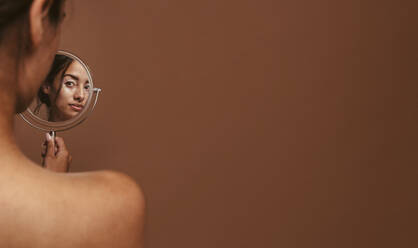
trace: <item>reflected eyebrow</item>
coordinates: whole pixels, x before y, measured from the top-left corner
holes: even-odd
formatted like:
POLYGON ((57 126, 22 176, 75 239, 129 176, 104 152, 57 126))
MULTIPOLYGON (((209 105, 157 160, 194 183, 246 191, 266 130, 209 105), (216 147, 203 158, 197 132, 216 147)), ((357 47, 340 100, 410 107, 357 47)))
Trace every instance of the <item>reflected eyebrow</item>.
MULTIPOLYGON (((79 81, 79 77, 76 76, 72 74, 65 74, 64 73, 63 78, 67 76, 68 76, 78 81, 79 81)), ((89 84, 90 83, 89 80, 86 80, 85 84, 89 84)))
POLYGON ((64 74, 63 77, 69 76, 70 77, 78 81, 80 79, 76 76, 71 74, 64 74))

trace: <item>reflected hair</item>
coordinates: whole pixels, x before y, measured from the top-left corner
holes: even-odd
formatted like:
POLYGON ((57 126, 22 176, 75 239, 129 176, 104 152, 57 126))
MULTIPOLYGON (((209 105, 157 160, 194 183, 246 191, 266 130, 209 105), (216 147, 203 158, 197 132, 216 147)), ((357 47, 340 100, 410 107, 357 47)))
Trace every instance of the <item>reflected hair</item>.
MULTIPOLYGON (((74 59, 71 58, 67 56, 59 54, 56 54, 53 63, 49 72, 44 82, 44 85, 50 86, 52 89, 54 81, 58 76, 60 80, 59 88, 57 90, 57 95, 58 95, 60 91, 62 86, 61 82, 65 73, 74 60, 74 59)), ((35 114, 38 114, 42 104, 44 104, 48 107, 51 107, 51 102, 48 94, 44 93, 41 85, 41 87, 38 91, 38 103, 34 111, 35 114)))

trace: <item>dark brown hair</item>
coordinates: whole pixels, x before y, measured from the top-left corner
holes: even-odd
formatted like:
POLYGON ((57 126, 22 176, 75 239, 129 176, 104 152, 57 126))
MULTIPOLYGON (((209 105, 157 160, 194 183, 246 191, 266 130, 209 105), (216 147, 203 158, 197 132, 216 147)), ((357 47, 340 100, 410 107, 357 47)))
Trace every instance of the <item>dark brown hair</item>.
MULTIPOLYGON (((33 0, 0 0, 0 42, 4 34, 4 29, 11 23, 19 17, 23 17, 28 15, 28 12, 33 0)), ((55 24, 59 23, 61 14, 61 10, 65 1, 66 0, 49 0, 52 1, 51 6, 49 12, 49 18, 51 23, 55 24)))
MULTIPOLYGON (((67 70, 74 60, 74 59, 71 58, 67 56, 59 54, 56 54, 53 63, 49 72, 44 82, 44 84, 49 85, 47 86, 53 87, 53 83, 56 78, 60 76, 60 81, 62 80, 63 76, 67 70)), ((38 112, 42 104, 44 104, 49 107, 51 106, 49 95, 44 93, 41 86, 38 92, 38 104, 34 111, 36 113, 38 112)), ((57 95, 58 95, 61 89, 62 85, 60 82, 58 90, 57 91, 57 95)))

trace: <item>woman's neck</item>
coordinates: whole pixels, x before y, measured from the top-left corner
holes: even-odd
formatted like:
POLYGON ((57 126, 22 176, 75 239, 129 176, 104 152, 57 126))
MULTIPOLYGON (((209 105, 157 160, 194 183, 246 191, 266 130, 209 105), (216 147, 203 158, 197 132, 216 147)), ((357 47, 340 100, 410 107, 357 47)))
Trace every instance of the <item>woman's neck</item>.
POLYGON ((0 61, 0 158, 21 155, 21 153, 16 143, 14 135, 14 120, 16 101, 17 79, 18 68, 17 63, 17 59, 12 57, 10 53, 10 49, 0 48, 0 58, 2 58, 0 61))

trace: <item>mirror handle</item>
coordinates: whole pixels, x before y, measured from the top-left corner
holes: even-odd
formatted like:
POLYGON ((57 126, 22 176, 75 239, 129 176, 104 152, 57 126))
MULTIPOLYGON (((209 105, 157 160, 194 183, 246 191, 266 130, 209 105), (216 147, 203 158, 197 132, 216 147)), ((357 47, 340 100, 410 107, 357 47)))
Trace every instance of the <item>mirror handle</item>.
POLYGON ((92 109, 93 111, 95 107, 98 99, 99 94, 102 90, 99 88, 93 88, 93 91, 96 92, 96 96, 94 100, 93 107, 92 105, 92 109))
POLYGON ((56 135, 56 131, 50 131, 49 133, 52 139, 55 140, 56 135))

